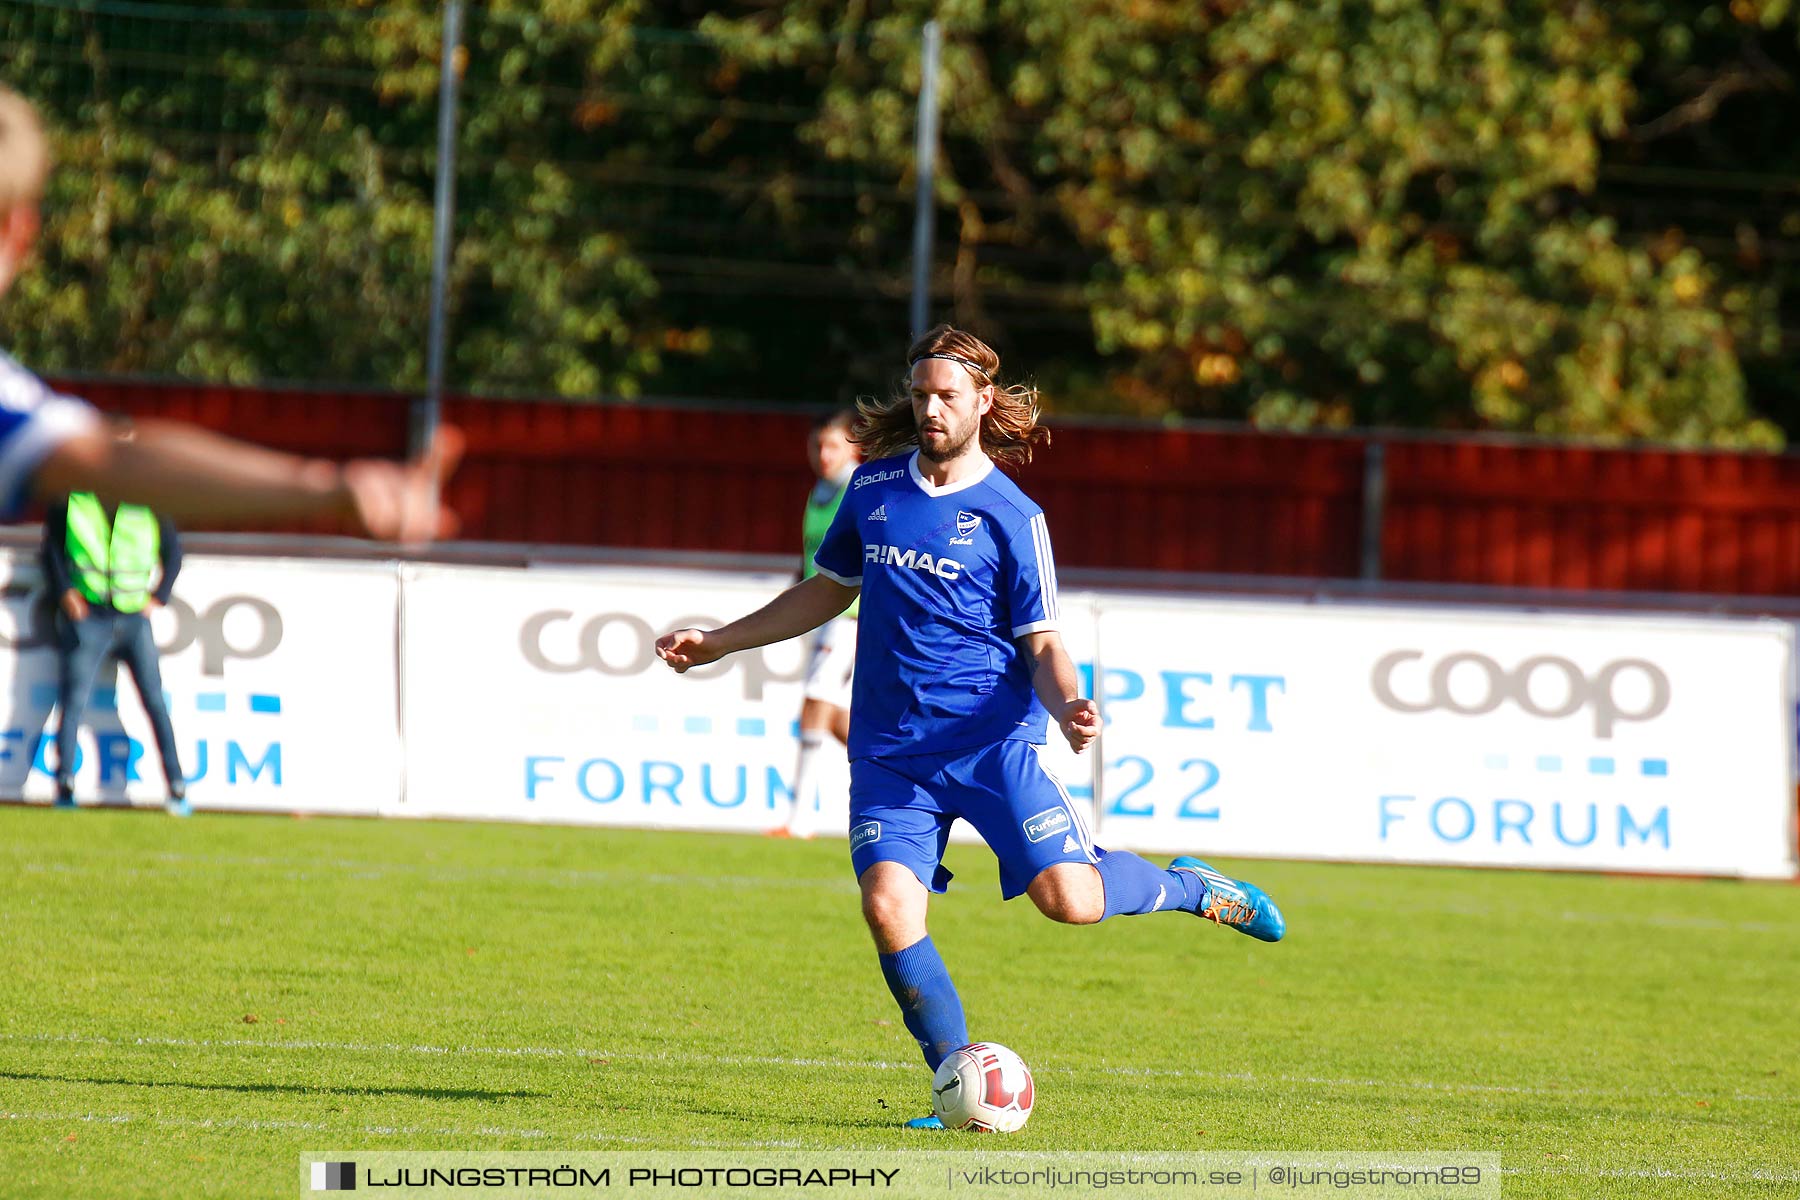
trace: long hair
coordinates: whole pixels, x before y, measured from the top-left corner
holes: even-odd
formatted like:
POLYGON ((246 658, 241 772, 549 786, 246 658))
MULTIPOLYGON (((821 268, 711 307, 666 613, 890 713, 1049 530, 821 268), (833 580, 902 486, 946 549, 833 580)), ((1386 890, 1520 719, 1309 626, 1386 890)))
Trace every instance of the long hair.
POLYGON ((918 445, 918 431, 912 409, 910 370, 920 359, 932 355, 952 356, 968 370, 977 387, 993 386, 994 396, 990 410, 981 417, 979 436, 981 450, 990 457, 1016 466, 1030 463, 1035 446, 1050 444, 1050 431, 1042 426, 1038 390, 1027 384, 1002 385, 999 377, 1000 361, 996 352, 976 336, 942 323, 919 338, 907 352, 908 373, 886 401, 864 396, 857 400, 858 417, 852 435, 868 461, 891 456, 918 445))

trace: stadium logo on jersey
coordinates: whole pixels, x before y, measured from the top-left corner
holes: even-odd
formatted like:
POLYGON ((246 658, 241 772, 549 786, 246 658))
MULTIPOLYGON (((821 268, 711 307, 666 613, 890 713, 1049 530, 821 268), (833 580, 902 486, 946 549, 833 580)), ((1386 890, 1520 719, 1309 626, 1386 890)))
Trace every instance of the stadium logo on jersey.
POLYGON ((935 558, 929 553, 910 549, 902 551, 893 546, 884 544, 865 544, 865 563, 898 567, 920 571, 948 581, 958 581, 964 568, 964 563, 942 557, 935 558))
POLYGON ((849 847, 852 853, 864 845, 880 840, 881 828, 879 821, 868 821, 858 825, 850 831, 849 840, 849 847))
POLYGON ((1035 843, 1044 841, 1060 833, 1067 834, 1071 826, 1071 819, 1066 808, 1059 806, 1041 812, 1028 818, 1022 823, 1022 827, 1029 841, 1035 843))
POLYGON ((885 510, 885 504, 880 506, 869 515, 868 520, 873 521, 880 521, 884 522, 888 519, 885 510))
POLYGON ((901 477, 906 473, 903 467, 859 476, 854 479, 852 485, 853 489, 859 489, 867 485, 894 479, 901 477))
POLYGON ((956 518, 958 537, 951 539, 950 545, 972 545, 974 532, 981 526, 981 516, 963 511, 959 511, 956 518))

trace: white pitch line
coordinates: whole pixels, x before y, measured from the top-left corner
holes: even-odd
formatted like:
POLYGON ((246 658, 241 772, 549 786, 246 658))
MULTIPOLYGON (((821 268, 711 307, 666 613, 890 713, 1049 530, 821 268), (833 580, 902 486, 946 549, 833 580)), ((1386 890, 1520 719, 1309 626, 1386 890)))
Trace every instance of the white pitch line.
POLYGON ((466 1055, 506 1057, 597 1058, 710 1065, 802 1067, 836 1069, 913 1070, 921 1064, 880 1061, 857 1061, 794 1057, 655 1054, 574 1048, 538 1047, 442 1046, 423 1044, 337 1042, 312 1040, 198 1039, 140 1036, 127 1039, 74 1034, 0 1034, 0 1041, 110 1045, 134 1045, 192 1049, 215 1048, 244 1048, 294 1050, 328 1050, 355 1053, 398 1053, 435 1056, 466 1055))
MULTIPOLYGON (((288 878, 303 878, 328 871, 349 874, 360 879, 375 880, 391 875, 455 884, 478 878, 523 879, 536 883, 566 886, 594 883, 630 882, 691 887, 698 877, 686 874, 547 867, 458 867, 390 862, 361 862, 353 860, 298 860, 239 856, 189 855, 167 852, 150 856, 153 861, 179 866, 237 867, 280 872, 288 878)), ((731 875, 705 875, 706 884, 742 888, 804 889, 856 893, 858 884, 846 873, 842 878, 826 879, 731 875)), ((139 866, 99 866, 83 863, 27 861, 19 865, 21 872, 62 875, 105 875, 108 879, 137 878, 167 874, 134 860, 139 866)))
POLYGON ((1537 1175, 1569 1175, 1585 1177, 1628 1179, 1675 1179, 1688 1181, 1731 1182, 1800 1182, 1800 1172, 1755 1168, 1734 1172, 1681 1168, 1655 1167, 1631 1169, 1551 1166, 1510 1167, 1502 1165, 1502 1174, 1537 1175))
MULTIPOLYGON (((365 862, 353 860, 302 860, 253 856, 198 855, 164 852, 150 856, 150 861, 179 866, 239 867, 282 872, 286 877, 303 879, 329 870, 369 881, 395 875, 453 884, 479 878, 518 879, 557 886, 630 881, 660 886, 688 886, 697 878, 693 875, 606 869, 583 869, 544 867, 463 867, 394 862, 365 862)), ((1562 922, 1715 932, 1735 932, 1800 936, 1800 924, 1753 921, 1642 912, 1602 913, 1566 910, 1554 915, 1562 922)), ((838 880, 738 875, 705 877, 709 885, 787 890, 823 890, 846 894, 856 892, 855 882, 847 876, 838 880)), ((19 864, 21 872, 64 875, 105 875, 108 879, 131 878, 160 874, 137 857, 130 866, 106 867, 77 863, 29 861, 19 864)), ((1412 905, 1412 912, 1483 919, 1507 919, 1508 913, 1485 906, 1455 905, 1412 905)), ((1389 911, 1379 903, 1339 899, 1329 902, 1337 910, 1389 911)))
POLYGON ((802 1143, 792 1140, 723 1141, 708 1139, 660 1139, 602 1132, 560 1131, 485 1126, 474 1128, 363 1125, 355 1126, 306 1121, 242 1118, 185 1118, 126 1113, 57 1113, 0 1111, 0 1119, 53 1123, 73 1122, 118 1125, 138 1123, 201 1129, 243 1129, 274 1132, 297 1131, 341 1134, 347 1131, 378 1136, 504 1137, 525 1140, 559 1139, 654 1146, 682 1145, 694 1148, 731 1149, 801 1148, 802 1143))
POLYGON ((1655 928, 1700 930, 1712 932, 1725 931, 1792 934, 1800 933, 1800 925, 1784 925, 1754 921, 1728 921, 1723 919, 1647 913, 1592 913, 1573 911, 1564 911, 1558 915, 1563 921, 1573 923, 1641 925, 1655 928))
MULTIPOLYGON (((191 1049, 249 1049, 404 1054, 435 1056, 465 1055, 498 1057, 597 1058, 707 1066, 763 1066, 883 1071, 911 1071, 921 1069, 920 1063, 795 1057, 660 1053, 571 1048, 338 1042, 317 1040, 199 1039, 141 1036, 128 1039, 76 1034, 6 1034, 0 1034, 0 1041, 102 1045, 130 1045, 191 1049)), ((1786 1096, 1579 1088, 1552 1088, 1445 1081, 1322 1077, 1318 1076, 1197 1071, 1184 1069, 1117 1066, 1037 1068, 1036 1074, 1096 1074, 1113 1077, 1187 1079, 1336 1088, 1386 1088, 1471 1095, 1494 1094, 1553 1098, 1722 1099, 1753 1103, 1800 1104, 1800 1096, 1786 1096)))
MULTIPOLYGON (((1679 929, 1712 932, 1731 931, 1764 934, 1800 935, 1800 924, 1759 921, 1734 921, 1721 918, 1637 911, 1612 913, 1566 910, 1553 914, 1554 918, 1569 923, 1635 926, 1665 929, 1679 929)), ((1462 904, 1410 905, 1408 910, 1435 915, 1466 917, 1474 919, 1513 920, 1515 915, 1507 911, 1486 906, 1462 904)), ((1391 904, 1344 899, 1322 902, 1320 906, 1342 911, 1369 912, 1392 912, 1391 904)))

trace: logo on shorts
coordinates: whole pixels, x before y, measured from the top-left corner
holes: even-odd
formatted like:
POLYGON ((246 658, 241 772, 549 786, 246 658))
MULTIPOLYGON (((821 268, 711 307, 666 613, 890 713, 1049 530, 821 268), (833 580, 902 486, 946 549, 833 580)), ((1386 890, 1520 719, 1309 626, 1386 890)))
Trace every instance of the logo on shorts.
POLYGON ((1044 841, 1058 834, 1068 833, 1071 823, 1070 816, 1065 808, 1059 806, 1051 809, 1045 810, 1026 819, 1022 826, 1029 841, 1035 843, 1044 841))
POLYGON ((856 826, 850 831, 849 846, 852 853, 865 845, 879 840, 881 833, 881 827, 879 821, 867 821, 856 826))
POLYGON ((978 529, 981 523, 981 516, 958 510, 956 521, 958 537, 951 539, 950 545, 973 545, 973 533, 978 529))

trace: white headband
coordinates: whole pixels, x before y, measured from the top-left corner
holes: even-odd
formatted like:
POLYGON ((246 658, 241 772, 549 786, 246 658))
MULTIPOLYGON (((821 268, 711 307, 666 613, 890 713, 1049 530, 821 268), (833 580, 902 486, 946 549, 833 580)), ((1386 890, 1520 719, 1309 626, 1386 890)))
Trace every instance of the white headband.
POLYGON ((909 367, 914 365, 918 362, 929 359, 938 359, 959 363, 979 375, 982 379, 991 381, 992 375, 976 362, 956 354, 945 352, 933 352, 918 356, 909 363, 909 367))

